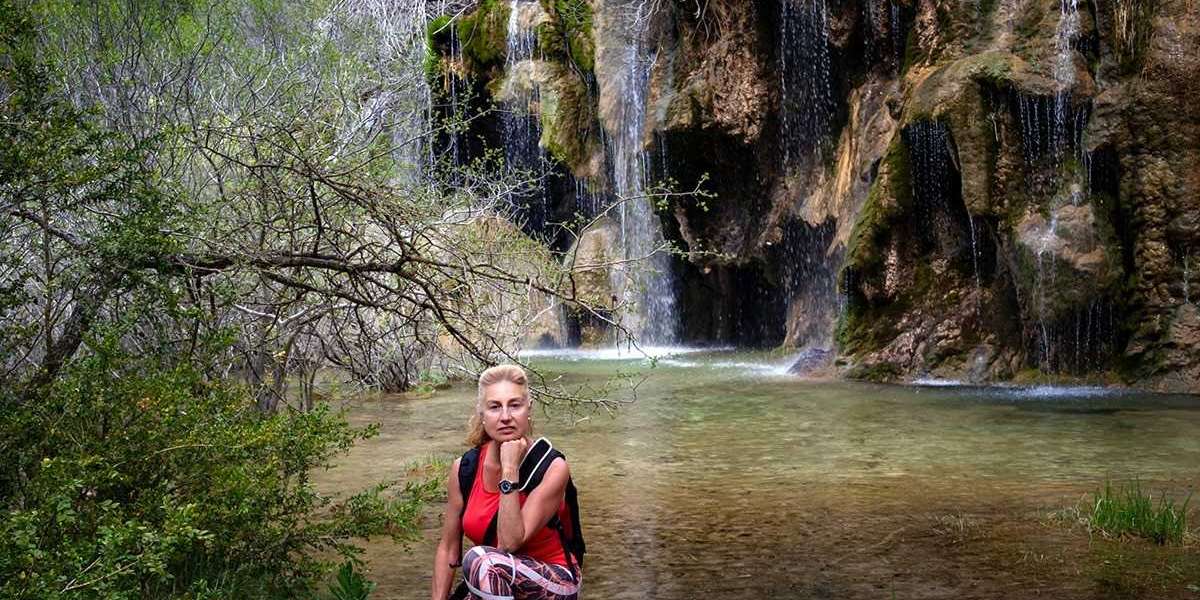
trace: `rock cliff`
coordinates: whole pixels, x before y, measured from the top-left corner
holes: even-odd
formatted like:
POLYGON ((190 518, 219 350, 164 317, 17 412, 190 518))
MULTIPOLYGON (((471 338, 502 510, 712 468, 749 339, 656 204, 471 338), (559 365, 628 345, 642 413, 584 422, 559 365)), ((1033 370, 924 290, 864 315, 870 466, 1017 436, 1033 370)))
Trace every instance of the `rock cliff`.
MULTIPOLYGON (((469 154, 505 145, 504 128, 487 108, 510 102, 513 86, 535 89, 529 111, 554 175, 539 210, 550 215, 593 214, 613 192, 621 128, 630 126, 646 179, 705 192, 659 206, 655 213, 664 236, 682 249, 674 265, 680 342, 811 348, 848 376, 891 381, 933 375, 981 382, 1058 376, 1130 383, 1160 390, 1200 392, 1200 102, 1200 3, 1190 0, 775 0, 638 1, 622 0, 481 1, 462 14, 431 23, 430 80, 482 115, 456 143, 469 154), (536 33, 537 52, 516 65, 505 37, 516 10, 536 33)), ((548 236, 545 243, 571 257, 570 242, 548 236)))

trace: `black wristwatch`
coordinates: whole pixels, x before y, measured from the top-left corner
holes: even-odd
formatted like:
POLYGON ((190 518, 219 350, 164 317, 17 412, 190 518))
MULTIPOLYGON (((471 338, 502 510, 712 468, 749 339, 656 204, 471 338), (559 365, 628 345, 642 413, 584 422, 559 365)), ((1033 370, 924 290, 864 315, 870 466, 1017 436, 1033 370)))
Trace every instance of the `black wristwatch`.
POLYGON ((498 484, 498 488, 501 494, 508 494, 516 490, 516 484, 506 479, 502 479, 498 484))

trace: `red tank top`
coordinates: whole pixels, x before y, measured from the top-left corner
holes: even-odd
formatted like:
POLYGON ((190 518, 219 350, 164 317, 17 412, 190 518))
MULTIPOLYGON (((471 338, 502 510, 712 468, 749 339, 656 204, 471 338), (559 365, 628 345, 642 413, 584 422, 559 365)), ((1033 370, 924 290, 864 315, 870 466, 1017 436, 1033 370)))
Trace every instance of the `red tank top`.
MULTIPOLYGON (((483 486, 483 474, 486 455, 491 443, 486 443, 482 446, 478 461, 478 465, 462 521, 463 531, 474 544, 482 544, 492 518, 499 509, 500 492, 488 492, 483 486)), ((526 543, 516 552, 546 563, 568 566, 557 531, 544 525, 539 532, 528 538, 526 543)), ((513 492, 518 494, 520 505, 524 506, 528 495, 523 492, 513 492)), ((567 507, 564 499, 558 511, 561 520, 567 507)))

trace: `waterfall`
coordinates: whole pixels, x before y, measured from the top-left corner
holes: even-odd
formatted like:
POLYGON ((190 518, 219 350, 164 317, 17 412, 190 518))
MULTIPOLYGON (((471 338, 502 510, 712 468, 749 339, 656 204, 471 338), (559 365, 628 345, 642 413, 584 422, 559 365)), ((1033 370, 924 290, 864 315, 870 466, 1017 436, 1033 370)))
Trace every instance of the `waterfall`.
POLYGON ((597 82, 600 88, 604 142, 614 201, 619 202, 615 212, 619 221, 623 256, 631 268, 612 268, 612 283, 622 307, 619 311, 621 325, 636 335, 640 343, 661 345, 675 343, 679 326, 675 278, 671 256, 663 250, 664 239, 659 218, 655 213, 649 187, 651 157, 646 148, 647 110, 651 70, 657 57, 650 35, 650 25, 656 4, 642 0, 617 0, 599 5, 597 19, 603 30, 597 32, 597 39, 605 39, 604 47, 598 49, 597 82))
POLYGON ((831 85, 831 63, 828 34, 828 16, 825 0, 782 0, 778 38, 778 47, 781 97, 781 132, 784 165, 790 165, 815 157, 819 159, 827 141, 834 108, 831 85))
POLYGON ((1184 304, 1191 304, 1190 292, 1189 287, 1190 283, 1189 281, 1190 275, 1189 270, 1188 255, 1186 252, 1183 256, 1183 284, 1184 304))
POLYGON ((976 229, 975 219, 968 214, 968 223, 970 235, 972 265, 976 290, 977 291, 976 300, 976 311, 979 307, 979 297, 978 293, 982 288, 982 284, 978 259, 979 253, 976 229))
POLYGON ((502 106, 501 121, 506 165, 513 174, 537 180, 526 192, 512 195, 511 202, 515 215, 530 234, 545 230, 547 217, 546 162, 545 153, 539 143, 541 132, 540 121, 534 107, 540 99, 536 71, 539 66, 535 63, 536 37, 534 22, 541 9, 537 0, 511 0, 506 33, 505 86, 505 98, 502 106))
MULTIPOLYGON (((1021 129, 1024 158, 1029 167, 1046 175, 1040 186, 1050 194, 1047 228, 1040 236, 1043 242, 1037 250, 1032 313, 1035 319, 1037 363, 1044 372, 1066 363, 1065 357, 1055 355, 1074 342, 1076 368, 1081 364, 1080 348, 1090 352, 1098 346, 1091 336, 1102 329, 1083 323, 1079 316, 1075 317, 1074 340, 1062 335, 1067 324, 1048 322, 1049 296, 1046 286, 1056 286, 1057 258, 1050 246, 1059 244, 1057 211, 1068 204, 1076 206, 1087 203, 1090 192, 1089 156, 1082 138, 1090 113, 1087 106, 1075 106, 1072 90, 1076 80, 1074 39, 1079 35, 1081 17, 1077 0, 1059 0, 1060 15, 1056 29, 1052 73, 1057 89, 1049 96, 1016 94, 1016 112, 1021 129), (1073 150, 1077 167, 1071 169, 1066 161, 1073 150)), ((1040 187, 1031 182, 1031 190, 1040 187)))
POLYGON ((1073 41, 1079 31, 1080 19, 1078 8, 1078 0, 1060 0, 1060 18, 1056 31, 1055 46, 1056 50, 1053 73, 1058 89, 1054 97, 1054 138, 1055 146, 1052 150, 1057 154, 1064 149, 1069 119, 1073 120, 1070 89, 1075 82, 1075 67, 1073 41))
MULTIPOLYGON (((782 0, 778 19, 777 48, 780 95, 780 156, 784 169, 813 175, 824 169, 823 160, 829 152, 834 107, 829 39, 829 19, 825 0, 782 0)), ((832 343, 832 326, 844 304, 837 290, 836 275, 841 253, 829 254, 835 223, 829 221, 819 224, 798 222, 785 229, 780 258, 783 264, 784 288, 788 306, 788 343, 807 349, 828 349, 832 343)), ((795 200, 800 204, 808 200, 805 194, 795 200)), ((867 10, 874 10, 873 3, 867 10)))
POLYGON ((983 289, 984 269, 981 265, 980 259, 988 240, 981 237, 976 218, 968 211, 961 194, 961 176, 954 160, 951 132, 946 124, 940 121, 917 121, 903 129, 902 135, 909 152, 914 217, 922 229, 918 234, 922 243, 939 247, 940 254, 954 260, 964 272, 969 268, 977 292, 983 289))
MULTIPOLYGON (((463 82, 457 74, 451 73, 447 78, 447 105, 445 109, 453 122, 457 122, 465 117, 465 103, 463 99, 463 82)), ((464 153, 461 139, 462 135, 457 127, 450 127, 447 133, 447 145, 451 170, 450 183, 454 185, 461 184, 461 174, 458 168, 464 165, 464 153)), ((451 60, 461 64, 462 58, 462 50, 456 27, 449 26, 450 48, 451 60)), ((437 149, 435 144, 428 144, 429 157, 428 161, 430 166, 434 168, 438 160, 437 155, 437 149)), ((433 100, 431 95, 430 103, 432 112, 433 100)))
POLYGON ((864 3, 865 31, 864 39, 866 59, 886 67, 891 73, 898 73, 903 63, 904 40, 901 36, 901 17, 899 4, 893 0, 868 0, 864 3))

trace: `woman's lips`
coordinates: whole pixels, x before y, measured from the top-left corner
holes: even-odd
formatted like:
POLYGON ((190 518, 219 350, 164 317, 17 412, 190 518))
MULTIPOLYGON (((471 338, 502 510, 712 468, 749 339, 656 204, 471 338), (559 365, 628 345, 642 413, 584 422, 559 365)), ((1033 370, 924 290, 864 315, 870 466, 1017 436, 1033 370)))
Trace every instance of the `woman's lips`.
POLYGON ((514 427, 501 427, 498 431, 501 433, 510 433, 516 430, 515 429, 514 427))

